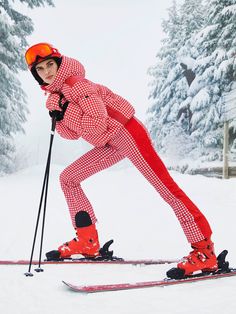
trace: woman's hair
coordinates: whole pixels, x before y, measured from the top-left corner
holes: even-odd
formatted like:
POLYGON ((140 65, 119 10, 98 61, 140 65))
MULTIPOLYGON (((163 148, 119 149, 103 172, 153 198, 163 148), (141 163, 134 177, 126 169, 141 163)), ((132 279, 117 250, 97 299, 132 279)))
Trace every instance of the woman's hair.
MULTIPOLYGON (((33 67, 32 65, 31 72, 35 79, 39 84, 40 85, 48 85, 48 84, 44 82, 38 74, 36 70, 36 65, 37 65, 36 63, 33 67)), ((46 58, 42 61, 48 60, 46 59, 51 59, 55 60, 56 64, 57 62, 58 68, 59 68, 61 64, 62 60, 62 57, 50 57, 46 58)))

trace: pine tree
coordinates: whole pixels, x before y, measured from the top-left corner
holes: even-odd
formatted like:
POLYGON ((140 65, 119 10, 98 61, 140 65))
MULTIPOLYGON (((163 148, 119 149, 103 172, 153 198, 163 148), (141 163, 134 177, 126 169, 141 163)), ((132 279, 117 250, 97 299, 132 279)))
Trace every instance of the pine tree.
POLYGON ((154 76, 153 87, 150 97, 153 101, 153 105, 148 112, 149 116, 148 125, 155 144, 158 150, 166 154, 171 151, 173 155, 180 158, 193 151, 192 139, 185 135, 190 135, 190 125, 191 113, 189 107, 188 89, 193 77, 193 73, 191 70, 194 60, 189 53, 189 42, 191 38, 202 26, 205 20, 204 9, 201 5, 201 1, 186 0, 179 10, 174 0, 172 6, 169 10, 169 19, 163 22, 163 30, 166 34, 166 38, 163 41, 163 45, 157 55, 157 64, 149 70, 149 74, 154 76), (185 144, 184 148, 178 145, 173 145, 173 141, 171 141, 171 135, 180 142, 185 144))
MULTIPOLYGON (((26 96, 21 87, 21 83, 17 78, 17 74, 21 70, 26 70, 26 67, 24 59, 24 52, 27 45, 26 36, 30 35, 33 31, 33 24, 32 20, 14 9, 14 2, 6 0, 0 2, 0 41, 1 45, 0 54, 0 82, 1 86, 0 95, 0 174, 9 173, 13 168, 13 156, 15 149, 13 134, 24 131, 22 125, 26 120, 27 107, 26 106, 26 96)), ((20 0, 20 2, 25 3, 31 8, 38 7, 46 3, 49 5, 53 5, 52 0, 20 0)))
POLYGON ((230 91, 235 75, 235 66, 236 42, 235 38, 236 28, 236 0, 210 0, 207 5, 208 16, 205 27, 201 29, 193 39, 192 44, 196 53, 196 61, 195 68, 196 78, 191 87, 189 93, 191 98, 190 103, 190 108, 193 113, 191 120, 191 133, 197 142, 201 143, 202 148, 201 155, 208 155, 208 160, 213 160, 221 158, 223 133, 222 128, 222 95, 230 91))
MULTIPOLYGON (((150 130, 151 134, 154 139, 158 137, 160 140, 162 132, 163 137, 165 136, 166 132, 163 127, 168 123, 168 119, 170 112, 171 105, 170 100, 171 101, 173 92, 169 85, 168 75, 170 77, 170 72, 176 62, 175 61, 175 57, 177 52, 179 39, 178 36, 181 25, 180 24, 180 19, 178 15, 176 1, 173 1, 172 7, 169 8, 169 19, 162 23, 163 30, 166 34, 166 38, 162 41, 163 45, 161 49, 157 55, 157 61, 156 65, 149 69, 149 74, 155 78, 152 82, 153 89, 150 96, 153 100, 153 104, 149 111, 150 115, 149 122, 150 130)), ((155 142, 158 149, 162 147, 161 143, 155 142)))
MULTIPOLYGON (((176 149, 176 156, 183 157, 190 154, 196 158, 202 157, 202 160, 213 160, 221 158, 222 146, 222 95, 230 91, 235 77, 236 64, 235 60, 236 52, 236 0, 213 0, 205 1, 203 6, 199 1, 186 0, 179 10, 174 5, 176 13, 174 17, 179 19, 173 23, 174 19, 170 14, 163 30, 168 34, 158 55, 158 64, 149 71, 155 78, 150 96, 154 102, 149 111, 150 118, 148 122, 152 137, 158 149, 163 153, 173 152, 173 145, 176 149), (176 26, 175 34, 169 34, 174 23, 176 26), (170 137, 176 137, 175 144, 170 137), (185 143, 185 145, 178 145, 177 143, 185 143)), ((230 136, 235 139, 235 120, 231 125, 230 136)))

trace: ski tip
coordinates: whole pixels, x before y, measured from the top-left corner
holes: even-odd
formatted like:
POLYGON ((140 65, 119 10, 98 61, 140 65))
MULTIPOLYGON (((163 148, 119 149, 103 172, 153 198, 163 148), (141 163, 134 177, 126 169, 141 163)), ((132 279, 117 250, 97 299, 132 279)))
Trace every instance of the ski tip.
POLYGON ((72 289, 72 285, 67 282, 63 280, 62 279, 62 283, 68 287, 68 288, 72 289))
POLYGON ((62 279, 62 283, 69 287, 70 287, 70 284, 67 282, 63 280, 62 279))
POLYGON ((71 290, 75 292, 87 293, 86 292, 86 290, 85 292, 82 288, 81 290, 80 287, 74 285, 67 282, 63 280, 62 279, 62 283, 65 285, 71 290))

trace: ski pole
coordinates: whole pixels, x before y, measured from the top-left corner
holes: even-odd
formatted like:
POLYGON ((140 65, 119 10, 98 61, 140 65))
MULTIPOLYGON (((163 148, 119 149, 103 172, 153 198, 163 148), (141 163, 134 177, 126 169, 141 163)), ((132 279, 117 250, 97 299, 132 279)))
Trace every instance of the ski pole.
MULTIPOLYGON (((45 220, 46 215, 47 199, 48 191, 49 177, 51 161, 51 157, 52 145, 54 137, 55 126, 53 122, 52 124, 51 135, 50 142, 50 146, 48 155, 47 166, 48 166, 47 173, 48 174, 46 180, 45 193, 44 202, 44 206, 42 224, 41 237, 40 244, 40 248, 39 259, 38 268, 34 271, 40 272, 44 270, 41 267, 41 262, 43 243, 44 236, 45 220)), ((56 119, 53 119, 54 122, 56 122, 56 119)))
POLYGON ((31 272, 33 257, 37 235, 40 217, 41 213, 41 209, 43 201, 43 196, 44 198, 44 209, 42 227, 41 240, 40 247, 39 264, 39 268, 35 271, 44 271, 40 268, 41 264, 41 258, 42 252, 43 238, 45 221, 46 207, 47 200, 48 182, 49 175, 50 169, 51 154, 53 141, 54 137, 56 122, 56 117, 53 117, 52 119, 51 132, 49 149, 46 166, 43 182, 38 211, 35 228, 32 247, 30 259, 29 264, 28 272, 25 273, 26 276, 34 276, 31 272))

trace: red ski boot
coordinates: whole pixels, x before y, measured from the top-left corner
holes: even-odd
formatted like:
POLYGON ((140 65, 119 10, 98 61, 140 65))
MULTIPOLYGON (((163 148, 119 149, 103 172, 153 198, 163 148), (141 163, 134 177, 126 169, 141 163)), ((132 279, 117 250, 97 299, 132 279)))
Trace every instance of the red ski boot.
POLYGON ((182 261, 177 264, 177 268, 171 268, 167 273, 167 277, 175 279, 180 279, 186 276, 189 276, 196 272, 200 271, 205 272, 210 272, 217 271, 218 267, 218 262, 214 250, 214 245, 211 239, 205 239, 199 242, 195 243, 194 242, 191 246, 193 249, 187 257, 184 257, 182 261))
POLYGON ((94 224, 91 225, 87 227, 76 228, 76 233, 77 237, 72 240, 71 241, 64 244, 59 247, 58 250, 60 253, 60 258, 67 258, 77 254, 82 255, 85 257, 95 257, 99 255, 99 251, 100 247, 98 238, 98 234, 96 228, 94 224))
POLYGON ((62 245, 56 250, 51 251, 46 254, 47 260, 57 260, 66 258, 70 258, 73 255, 82 255, 85 257, 95 257, 99 255, 100 246, 98 238, 98 234, 95 226, 92 222, 90 217, 88 213, 84 211, 80 211, 75 215, 76 229, 76 238, 62 245))
POLYGON ((197 271, 216 271, 218 267, 217 260, 214 250, 214 246, 213 242, 209 239, 205 239, 201 241, 193 244, 191 245, 193 251, 179 263, 178 263, 177 267, 184 270, 185 271, 185 275, 189 275, 197 271))

